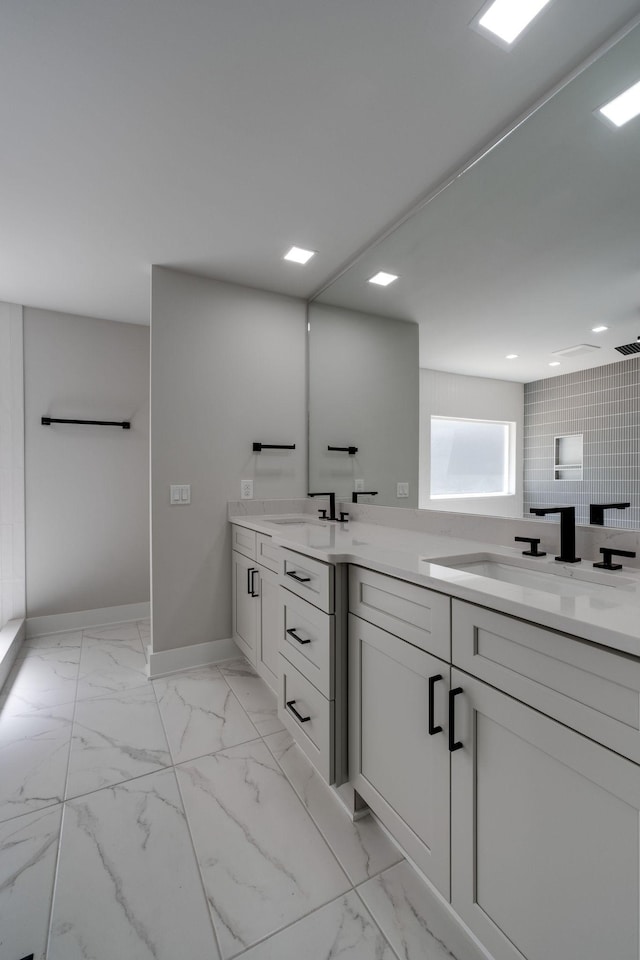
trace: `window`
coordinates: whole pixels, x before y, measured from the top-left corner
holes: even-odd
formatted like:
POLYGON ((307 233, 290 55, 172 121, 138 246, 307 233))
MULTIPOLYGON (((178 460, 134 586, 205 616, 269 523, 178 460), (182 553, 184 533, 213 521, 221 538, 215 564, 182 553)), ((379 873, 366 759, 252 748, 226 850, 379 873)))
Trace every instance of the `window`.
POLYGON ((513 495, 515 468, 515 423, 431 416, 431 499, 464 498, 513 495))

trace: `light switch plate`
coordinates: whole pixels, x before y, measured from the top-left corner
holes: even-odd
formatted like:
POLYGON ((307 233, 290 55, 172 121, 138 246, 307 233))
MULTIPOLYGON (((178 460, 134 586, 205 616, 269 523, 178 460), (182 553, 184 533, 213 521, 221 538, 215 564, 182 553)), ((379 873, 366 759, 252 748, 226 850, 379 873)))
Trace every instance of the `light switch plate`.
POLYGON ((253 499, 253 480, 241 480, 241 499, 253 499))
POLYGON ((409 482, 397 482, 397 498, 409 498, 409 482))
POLYGON ((170 501, 171 505, 187 505, 191 503, 191 484, 170 484, 170 501))

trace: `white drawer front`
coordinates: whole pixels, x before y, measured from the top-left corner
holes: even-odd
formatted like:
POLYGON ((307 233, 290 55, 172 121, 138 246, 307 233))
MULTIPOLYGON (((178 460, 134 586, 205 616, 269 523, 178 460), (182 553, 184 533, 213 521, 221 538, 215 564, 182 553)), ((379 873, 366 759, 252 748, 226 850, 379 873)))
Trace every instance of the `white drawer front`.
POLYGON ((282 550, 273 544, 272 538, 260 533, 256 533, 256 560, 263 565, 275 573, 279 573, 282 561, 282 550))
POLYGON ((328 613, 334 613, 334 570, 332 566, 283 548, 282 584, 288 589, 328 613))
POLYGON ((250 559, 256 560, 256 532, 234 524, 232 526, 232 549, 246 556, 250 559))
POLYGON ((636 762, 640 762, 640 663, 565 635, 461 601, 454 600, 452 610, 453 663, 457 666, 636 762))
POLYGON ((448 662, 451 658, 450 625, 450 598, 426 588, 351 565, 349 579, 349 611, 356 615, 448 662))
POLYGON ((334 731, 334 702, 327 699, 281 655, 280 660, 281 671, 278 710, 279 718, 324 779, 329 783, 334 782, 334 758, 333 753, 334 731))
POLYGON ((334 699, 334 680, 335 616, 325 613, 281 586, 280 591, 279 624, 279 651, 328 699, 334 699))

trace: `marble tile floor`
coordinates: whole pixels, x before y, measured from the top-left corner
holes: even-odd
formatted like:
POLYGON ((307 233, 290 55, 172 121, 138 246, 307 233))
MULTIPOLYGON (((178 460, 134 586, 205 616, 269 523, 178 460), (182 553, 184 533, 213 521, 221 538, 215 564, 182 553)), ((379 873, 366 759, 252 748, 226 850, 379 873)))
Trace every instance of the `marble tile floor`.
POLYGON ((457 927, 426 915, 423 883, 371 816, 352 824, 337 800, 278 722, 274 695, 243 658, 149 682, 144 667, 149 631, 146 621, 38 638, 25 642, 0 697, 0 960, 110 960, 173 960, 182 956, 210 960, 429 960, 480 960, 480 955, 457 927))

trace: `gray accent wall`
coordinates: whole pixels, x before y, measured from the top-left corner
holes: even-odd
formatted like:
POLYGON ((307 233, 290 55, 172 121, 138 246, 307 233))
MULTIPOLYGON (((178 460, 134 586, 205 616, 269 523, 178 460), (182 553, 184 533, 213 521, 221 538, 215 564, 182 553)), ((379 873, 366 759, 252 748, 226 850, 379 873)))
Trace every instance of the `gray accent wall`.
POLYGON ((526 384, 524 391, 524 510, 527 515, 531 506, 575 505, 577 523, 589 524, 589 503, 631 501, 631 508, 624 511, 607 511, 604 524, 611 527, 640 528, 640 355, 602 366, 526 384), (583 480, 554 480, 554 437, 583 434, 583 480))
POLYGON ((149 597, 149 329, 143 326, 24 307, 27 612, 29 618, 145 602, 149 597), (80 425, 41 425, 41 415, 65 418, 131 420, 131 429, 80 425))
POLYGON ((8 620, 25 618, 25 527, 24 504, 24 394, 23 371, 23 318, 21 306, 0 301, 0 632, 8 620))
POLYGON ((241 478, 253 480, 255 499, 304 497, 306 493, 306 310, 304 301, 153 266, 151 323, 152 575, 153 652, 231 637, 231 543, 226 501, 239 499, 241 478), (193 500, 189 506, 171 506, 169 495, 170 483, 191 483, 193 500), (294 451, 252 452, 252 442, 297 444, 294 451))
POLYGON ((419 329, 417 324, 314 303, 309 308, 310 331, 309 346, 309 489, 321 491, 334 490, 339 497, 350 500, 356 478, 364 481, 363 490, 376 490, 375 504, 416 508, 418 499, 419 397, 419 329), (327 446, 357 446, 357 453, 353 455, 328 450, 327 446), (397 498, 397 482, 409 483, 408 498, 397 498))

